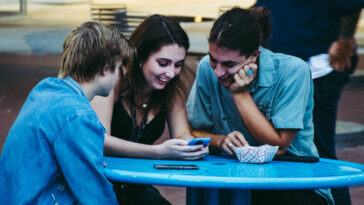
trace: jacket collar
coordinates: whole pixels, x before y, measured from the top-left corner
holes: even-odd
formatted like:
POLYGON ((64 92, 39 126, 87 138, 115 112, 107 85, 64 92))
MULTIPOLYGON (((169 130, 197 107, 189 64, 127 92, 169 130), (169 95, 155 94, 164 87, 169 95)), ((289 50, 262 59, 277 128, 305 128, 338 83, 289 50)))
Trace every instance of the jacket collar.
POLYGON ((81 85, 75 81, 72 77, 67 77, 63 79, 62 79, 65 83, 71 87, 77 94, 86 98, 87 98, 87 97, 83 91, 81 85))

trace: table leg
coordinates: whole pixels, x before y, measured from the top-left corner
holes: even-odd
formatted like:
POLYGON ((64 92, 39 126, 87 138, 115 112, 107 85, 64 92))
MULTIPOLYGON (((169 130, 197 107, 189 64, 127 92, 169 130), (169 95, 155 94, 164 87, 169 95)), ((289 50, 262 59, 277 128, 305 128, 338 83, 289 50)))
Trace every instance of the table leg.
POLYGON ((193 188, 187 188, 186 204, 189 205, 219 205, 219 189, 211 189, 193 188))
POLYGON ((250 205, 251 203, 251 195, 250 190, 239 190, 235 189, 233 190, 229 190, 229 191, 231 194, 230 199, 232 200, 228 202, 228 204, 235 205, 250 205))
POLYGON ((186 205, 196 205, 200 203, 200 197, 199 197, 201 193, 201 189, 195 188, 186 188, 186 205))
POLYGON ((186 204, 189 205, 245 205, 250 205, 250 190, 246 190, 224 189, 213 189, 191 188, 187 188, 186 204))

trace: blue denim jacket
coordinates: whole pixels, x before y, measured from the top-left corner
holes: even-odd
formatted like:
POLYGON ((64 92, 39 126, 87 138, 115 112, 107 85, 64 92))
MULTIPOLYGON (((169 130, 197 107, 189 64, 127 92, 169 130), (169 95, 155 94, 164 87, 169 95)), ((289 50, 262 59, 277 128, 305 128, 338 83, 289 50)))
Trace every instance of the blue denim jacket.
POLYGON ((117 204, 116 197, 111 184, 106 178, 103 172, 103 147, 105 130, 78 83, 71 78, 62 79, 54 78, 47 78, 39 83, 30 93, 9 132, 0 159, 0 203, 4 202, 11 204, 117 204))

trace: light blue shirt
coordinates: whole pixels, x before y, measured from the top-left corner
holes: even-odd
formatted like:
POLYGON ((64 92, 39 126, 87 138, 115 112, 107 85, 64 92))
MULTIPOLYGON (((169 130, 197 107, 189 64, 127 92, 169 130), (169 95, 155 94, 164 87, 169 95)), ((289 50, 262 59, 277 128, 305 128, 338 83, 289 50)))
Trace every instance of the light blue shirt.
POLYGON ((89 101, 83 92, 80 85, 71 78, 62 79, 54 78, 47 78, 39 83, 30 93, 8 134, 2 152, 0 160, 0 202, 12 204, 117 204, 116 197, 111 184, 104 175, 103 158, 104 128, 90 105, 89 101))
MULTIPOLYGON (((271 122, 275 129, 298 129, 296 136, 288 148, 289 153, 299 156, 319 156, 313 141, 314 133, 312 118, 312 112, 314 103, 313 98, 313 84, 309 67, 306 63, 298 58, 292 56, 271 52, 270 50, 260 47, 258 75, 253 81, 250 87, 250 93, 261 113, 271 122)), ((187 110, 189 123, 193 129, 206 131, 216 134, 226 135, 234 131, 240 131, 251 146, 258 146, 257 141, 253 138, 243 122, 230 93, 224 86, 220 85, 212 67, 209 65, 209 57, 205 56, 200 62, 197 72, 196 79, 191 90, 187 103, 187 110)), ((324 194, 331 200, 331 194, 328 192, 324 194)))

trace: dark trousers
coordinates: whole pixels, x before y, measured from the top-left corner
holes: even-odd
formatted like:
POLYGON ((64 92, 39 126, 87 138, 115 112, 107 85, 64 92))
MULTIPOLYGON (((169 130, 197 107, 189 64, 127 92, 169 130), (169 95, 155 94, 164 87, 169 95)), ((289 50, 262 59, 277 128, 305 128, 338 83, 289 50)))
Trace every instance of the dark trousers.
POLYGON ((336 122, 337 110, 340 97, 342 90, 344 86, 348 81, 349 77, 347 73, 335 71, 332 71, 331 73, 323 77, 314 80, 314 102, 313 119, 315 135, 314 137, 314 141, 319 153, 320 157, 333 159, 337 159, 336 155, 335 142, 335 135, 336 122))
POLYGON ((312 190, 251 190, 251 204, 254 205, 327 205, 327 200, 312 190))
POLYGON ((129 183, 113 182, 114 188, 114 190, 117 196, 117 199, 120 205, 171 205, 171 203, 164 198, 156 188, 150 185, 136 184, 129 183))
MULTIPOLYGON (((332 71, 331 73, 323 77, 314 80, 314 100, 313 121, 315 134, 314 137, 314 141, 319 153, 320 157, 324 158, 337 159, 336 155, 335 142, 335 135, 337 110, 339 101, 341 94, 343 88, 347 83, 349 79, 349 73, 345 72, 332 71)), ((336 205, 350 205, 351 203, 350 196, 348 188, 339 188, 335 189, 331 189, 336 205)), ((357 64, 358 59, 356 55, 352 59, 352 68, 348 70, 352 73, 357 64)))

